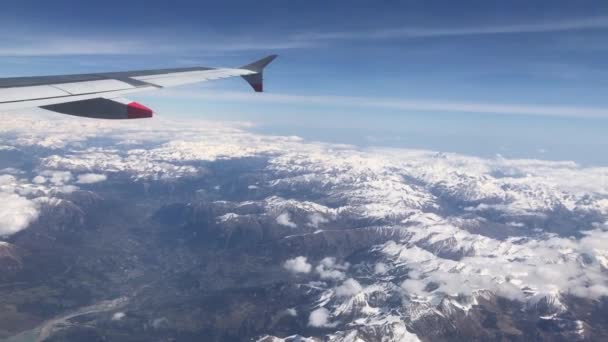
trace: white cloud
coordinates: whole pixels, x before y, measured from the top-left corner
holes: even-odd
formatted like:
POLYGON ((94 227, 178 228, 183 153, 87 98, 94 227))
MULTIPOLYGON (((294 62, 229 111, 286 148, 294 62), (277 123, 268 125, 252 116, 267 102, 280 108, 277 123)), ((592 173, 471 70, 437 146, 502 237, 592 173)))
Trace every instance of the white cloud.
POLYGON ((11 175, 0 175, 0 189, 7 191, 8 189, 13 190, 16 184, 17 180, 15 176, 11 175))
POLYGON ((424 293, 425 288, 427 284, 417 279, 406 279, 401 285, 401 286, 405 291, 406 294, 411 296, 416 295, 420 295, 424 293))
POLYGON ((298 257, 285 261, 283 265, 284 268, 294 273, 309 273, 312 269, 312 265, 307 262, 307 258, 303 256, 298 256, 298 257))
POLYGON ((326 257, 320 261, 319 265, 315 269, 316 271, 322 279, 341 280, 345 278, 345 271, 350 267, 349 263, 339 264, 334 257, 326 257))
POLYGON ((348 278, 350 279, 345 280, 340 286, 336 287, 335 291, 337 296, 340 297, 348 297, 353 296, 361 292, 363 289, 359 282, 352 278, 348 278))
POLYGON ((77 186, 71 185, 66 185, 58 188, 58 190, 59 190, 64 193, 70 193, 78 190, 79 189, 77 186))
POLYGON ((48 180, 48 181, 54 185, 59 186, 64 185, 68 183, 72 180, 73 177, 71 172, 69 171, 64 171, 48 170, 41 173, 41 176, 45 176, 48 180))
POLYGON ((88 174, 84 174, 78 175, 78 178, 77 183, 82 184, 89 184, 101 182, 106 180, 107 176, 103 174, 102 174, 86 173, 88 174))
POLYGON ((309 226, 317 228, 321 225, 329 222, 329 220, 322 215, 318 213, 314 213, 310 215, 309 216, 309 226))
POLYGON ((0 203, 3 203, 0 207, 0 236, 9 236, 24 229, 34 220, 38 217, 38 209, 36 204, 24 197, 14 194, 0 193, 0 203))
POLYGON ((289 316, 296 317, 298 316, 298 313, 296 309, 294 308, 290 308, 286 310, 286 312, 289 316))
POLYGON ((308 321, 309 326, 316 327, 326 327, 331 326, 333 325, 329 323, 330 312, 326 309, 322 307, 311 312, 309 318, 309 323, 308 321))
POLYGON ((276 217, 276 221, 278 224, 292 228, 297 228, 297 226, 295 223, 291 221, 290 214, 287 212, 285 212, 276 217))
POLYGON ((379 262, 380 263, 376 263, 374 267, 374 273, 377 274, 384 274, 388 271, 388 267, 385 263, 379 262))
POLYGON ((46 183, 47 179, 45 177, 38 175, 32 179, 32 182, 36 184, 42 184, 46 183))
POLYGON ((114 321, 118 321, 123 319, 126 315, 125 313, 121 312, 117 312, 113 314, 112 319, 114 321))

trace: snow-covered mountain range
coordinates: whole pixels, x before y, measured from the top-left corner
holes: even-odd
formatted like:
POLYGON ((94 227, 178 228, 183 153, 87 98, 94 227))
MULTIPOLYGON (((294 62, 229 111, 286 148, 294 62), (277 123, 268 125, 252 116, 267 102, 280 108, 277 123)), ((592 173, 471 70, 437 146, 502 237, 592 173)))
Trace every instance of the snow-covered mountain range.
MULTIPOLYGON (((361 149, 351 146, 302 141, 296 137, 265 136, 246 132, 247 124, 185 123, 158 120, 140 124, 103 122, 58 118, 39 120, 35 116, 6 117, 0 131, 0 198, 5 205, 0 210, 0 233, 7 242, 0 243, 0 264, 20 265, 19 246, 11 247, 11 237, 25 230, 51 209, 73 216, 72 220, 85 220, 77 212, 101 183, 128 182, 147 187, 186 181, 199 187, 173 195, 186 225, 199 226, 204 215, 208 231, 239 244, 243 241, 271 242, 277 249, 273 269, 309 301, 281 309, 306 327, 288 335, 258 334, 257 341, 406 341, 448 339, 552 338, 577 339, 606 336, 601 319, 586 316, 586 310, 602 312, 608 293, 608 167, 584 167, 568 161, 512 160, 499 156, 489 159, 429 151, 393 149, 361 149), (224 180, 206 188, 199 184, 217 173, 224 161, 255 161, 255 172, 244 177, 224 180), (23 168, 27 159, 31 169, 23 168)), ((169 204, 167 198, 159 198, 161 205, 169 204)))

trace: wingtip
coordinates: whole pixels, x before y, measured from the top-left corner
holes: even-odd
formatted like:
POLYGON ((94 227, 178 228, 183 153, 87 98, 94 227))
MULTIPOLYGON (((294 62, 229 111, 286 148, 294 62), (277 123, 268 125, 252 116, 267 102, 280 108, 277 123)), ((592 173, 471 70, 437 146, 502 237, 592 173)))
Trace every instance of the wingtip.
POLYGON ((271 62, 275 60, 278 56, 277 54, 273 54, 268 56, 267 56, 254 62, 241 67, 241 69, 244 69, 252 71, 259 73, 263 71, 265 67, 267 67, 271 62))
POLYGON ((263 79, 263 72, 265 67, 269 65, 272 61, 278 57, 278 55, 274 54, 265 57, 256 61, 245 66, 241 67, 241 69, 250 70, 256 73, 242 76, 249 84, 253 89, 254 91, 259 93, 264 92, 263 79))

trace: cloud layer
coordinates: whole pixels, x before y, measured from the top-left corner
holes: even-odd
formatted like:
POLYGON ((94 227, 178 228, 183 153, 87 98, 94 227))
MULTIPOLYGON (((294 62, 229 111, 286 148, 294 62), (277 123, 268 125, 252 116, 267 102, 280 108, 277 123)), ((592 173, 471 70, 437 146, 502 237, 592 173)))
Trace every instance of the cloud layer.
POLYGON ((401 98, 388 98, 357 96, 359 97, 341 96, 305 95, 270 93, 261 98, 246 92, 233 92, 229 91, 223 92, 214 91, 202 93, 196 92, 167 90, 158 95, 169 98, 181 98, 215 100, 227 100, 248 103, 267 103, 338 106, 348 108, 362 107, 367 108, 384 108, 405 111, 455 113, 472 113, 514 115, 525 115, 559 117, 608 118, 608 108, 598 107, 545 105, 496 103, 443 101, 439 99, 433 100, 425 100, 401 98))

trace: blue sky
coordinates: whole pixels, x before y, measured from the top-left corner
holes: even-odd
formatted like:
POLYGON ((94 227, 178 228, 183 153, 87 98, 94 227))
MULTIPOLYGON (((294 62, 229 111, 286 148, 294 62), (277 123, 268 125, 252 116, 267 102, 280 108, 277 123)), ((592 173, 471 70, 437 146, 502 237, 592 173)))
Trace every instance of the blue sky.
POLYGON ((606 131, 608 120, 608 5, 605 1, 346 1, 321 2, 305 1, 226 1, 210 3, 199 1, 118 1, 90 2, 57 0, 50 2, 22 1, 4 5, 0 18, 0 75, 7 76, 71 73, 198 65, 237 66, 272 52, 281 56, 267 72, 266 95, 252 94, 241 80, 230 80, 141 95, 136 98, 166 116, 192 116, 255 122, 260 131, 278 134, 297 134, 306 138, 369 145, 423 148, 483 155, 575 160, 587 164, 608 164, 606 131))

